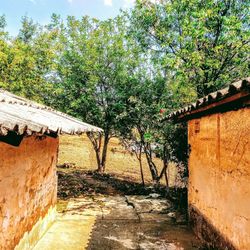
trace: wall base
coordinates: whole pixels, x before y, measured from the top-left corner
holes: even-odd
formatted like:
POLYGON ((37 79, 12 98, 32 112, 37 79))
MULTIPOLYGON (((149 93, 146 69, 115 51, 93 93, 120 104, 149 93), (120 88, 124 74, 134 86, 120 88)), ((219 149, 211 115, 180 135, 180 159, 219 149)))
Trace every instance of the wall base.
POLYGON ((229 240, 220 233, 209 221, 198 209, 191 205, 189 205, 189 217, 190 225, 193 229, 193 230, 196 235, 203 243, 208 249, 225 250, 236 250, 236 249, 229 240))
POLYGON ((38 222, 34 225, 31 231, 25 233, 23 237, 15 248, 15 250, 29 250, 33 248, 46 232, 50 227, 52 225, 56 218, 56 207, 50 207, 50 208, 48 211, 48 212, 44 218, 40 218, 38 222))

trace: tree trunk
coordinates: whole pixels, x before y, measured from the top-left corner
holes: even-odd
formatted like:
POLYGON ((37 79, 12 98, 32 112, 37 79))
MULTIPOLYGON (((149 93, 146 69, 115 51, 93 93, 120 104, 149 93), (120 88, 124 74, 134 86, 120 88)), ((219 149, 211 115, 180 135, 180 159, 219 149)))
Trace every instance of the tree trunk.
POLYGON ((168 146, 164 145, 163 152, 163 167, 161 172, 158 178, 159 180, 160 182, 160 180, 163 176, 164 174, 166 182, 166 186, 168 189, 169 185, 167 173, 167 171, 169 160, 169 153, 167 149, 167 147, 168 146))
POLYGON ((107 133, 105 133, 104 138, 104 142, 102 152, 101 168, 101 172, 104 172, 105 170, 106 164, 107 152, 109 140, 110 138, 109 139, 109 134, 107 133))
POLYGON ((152 157, 150 153, 145 150, 146 157, 147 161, 151 174, 153 182, 157 184, 158 182, 159 184, 158 175, 158 171, 155 164, 154 163, 152 159, 152 157))
POLYGON ((100 151, 98 150, 99 151, 95 151, 97 163, 97 170, 98 172, 101 171, 101 162, 100 155, 100 151))
POLYGON ((167 172, 167 167, 164 172, 166 185, 167 191, 169 188, 169 184, 167 172))
POLYGON ((168 164, 168 163, 164 161, 163 160, 164 164, 163 162, 163 167, 159 176, 158 177, 159 182, 163 176, 163 174, 164 176, 167 170, 168 164))
POLYGON ((140 145, 139 153, 138 153, 135 151, 136 156, 139 162, 140 170, 142 185, 145 186, 144 176, 143 172, 142 159, 142 145, 140 145))
POLYGON ((152 179, 154 183, 158 184, 159 183, 158 178, 158 172, 156 166, 153 161, 152 158, 152 154, 151 149, 149 143, 145 142, 144 138, 144 134, 142 130, 138 127, 137 128, 137 129, 140 135, 141 144, 143 145, 145 154, 146 156, 147 161, 151 174, 152 179))
POLYGON ((144 176, 143 171, 142 161, 141 156, 141 151, 140 153, 139 163, 140 165, 140 171, 141 175, 142 185, 145 186, 144 176))
POLYGON ((101 146, 102 137, 101 133, 96 134, 96 133, 91 132, 87 132, 87 135, 92 144, 93 148, 95 152, 97 164, 97 171, 100 172, 102 171, 101 158, 100 152, 101 146))

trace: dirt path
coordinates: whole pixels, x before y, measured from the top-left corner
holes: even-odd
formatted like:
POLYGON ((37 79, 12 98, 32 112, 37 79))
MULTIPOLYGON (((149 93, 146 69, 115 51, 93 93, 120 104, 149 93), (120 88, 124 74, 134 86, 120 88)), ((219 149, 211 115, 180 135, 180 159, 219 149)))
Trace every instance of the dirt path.
POLYGON ((68 173, 59 172, 59 196, 60 196, 68 199, 59 200, 58 206, 60 214, 56 222, 39 243, 36 250, 44 249, 49 250, 57 249, 68 250, 75 249, 102 250, 117 249, 122 250, 131 249, 160 250, 201 249, 200 244, 194 236, 186 224, 185 214, 180 214, 176 212, 176 206, 170 201, 149 189, 147 190, 138 188, 135 183, 129 186, 128 182, 114 180, 108 176, 104 177, 98 177, 77 171, 68 173))
POLYGON ((153 198, 149 196, 118 196, 108 197, 108 196, 103 199, 104 204, 102 215, 98 217, 95 223, 89 243, 88 248, 89 250, 96 249, 121 249, 153 249, 151 250, 164 249, 198 249, 199 245, 192 234, 185 225, 178 225, 173 222, 174 212, 169 212, 171 205, 167 201, 157 198, 153 198))

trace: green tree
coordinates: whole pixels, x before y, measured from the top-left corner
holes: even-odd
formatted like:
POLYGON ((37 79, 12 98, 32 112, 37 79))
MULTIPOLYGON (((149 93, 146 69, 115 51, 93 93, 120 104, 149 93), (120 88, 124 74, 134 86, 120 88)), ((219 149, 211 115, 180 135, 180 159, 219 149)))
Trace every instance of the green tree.
POLYGON ((53 70, 54 61, 57 56, 56 52, 57 50, 55 41, 56 37, 54 31, 51 31, 34 23, 31 19, 24 17, 22 20, 22 26, 18 35, 17 38, 11 38, 4 32, 0 39, 0 67, 1 71, 0 82, 0 87, 20 95, 42 102, 46 101, 45 97, 49 91, 51 83, 48 80, 48 75, 50 75, 53 70))
POLYGON ((132 60, 129 48, 124 39, 126 27, 123 17, 118 17, 104 21, 101 21, 87 17, 78 20, 73 17, 68 17, 67 25, 62 29, 61 42, 63 45, 63 51, 58 64, 58 74, 57 87, 61 90, 58 94, 58 102, 61 109, 82 119, 88 122, 96 125, 102 127, 104 131, 103 136, 91 133, 87 134, 93 145, 96 155, 98 170, 105 171, 108 144, 111 138, 117 135, 118 128, 121 126, 120 120, 120 116, 123 112, 125 100, 121 90, 126 83, 128 73, 127 66, 127 62, 132 60))
MULTIPOLYGON (((183 0, 171 1, 158 1, 154 2, 147 0, 138 0, 129 16, 130 21, 129 25, 130 35, 139 43, 148 60, 147 71, 152 68, 157 69, 159 74, 154 73, 154 78, 147 78, 151 84, 145 88, 144 92, 152 96, 144 98, 142 90, 136 99, 135 107, 132 106, 130 116, 134 118, 133 113, 139 106, 138 118, 134 122, 135 126, 139 124, 142 142, 144 146, 144 151, 147 157, 153 180, 156 182, 164 175, 167 168, 167 162, 170 160, 186 162, 187 143, 184 125, 177 126, 166 122, 160 123, 158 111, 162 109, 165 113, 169 113, 178 108, 225 85, 237 78, 249 76, 249 53, 250 49, 249 16, 250 1, 225 0, 221 1, 212 0, 206 1, 183 0), (153 152, 163 159, 163 167, 159 174, 150 159, 153 152), (163 87, 162 96, 156 103, 152 100, 153 96, 157 96, 155 92, 160 81, 163 87)), ((144 86, 141 82, 139 86, 144 86)), ((135 94, 135 90, 130 90, 135 94)))
POLYGON ((150 50, 154 52, 154 56, 153 60, 162 65, 162 69, 167 73, 169 82, 171 82, 173 90, 177 96, 185 95, 185 92, 195 91, 193 98, 204 96, 210 92, 222 87, 237 78, 245 77, 249 75, 250 49, 250 0, 217 0, 199 1, 193 0, 159 1, 155 4, 148 0, 138 0, 134 9, 130 17, 131 21, 131 33, 141 44, 146 50, 150 50))
POLYGON ((1 36, 3 32, 4 32, 7 25, 7 24, 6 20, 5 15, 1 15, 0 18, 0 26, 1 36))
MULTIPOLYGON (((138 157, 140 168, 142 171, 141 160, 141 153, 145 154, 152 178, 155 183, 158 183, 163 174, 159 175, 158 170, 154 161, 154 158, 156 154, 156 149, 164 141, 156 140, 156 134, 159 138, 161 131, 159 130, 159 118, 161 117, 160 113, 171 101, 169 89, 161 71, 154 67, 153 69, 150 64, 150 57, 140 53, 139 50, 138 63, 133 69, 127 79, 126 87, 124 89, 124 95, 127 99, 126 105, 126 109, 122 115, 125 122, 122 123, 124 127, 119 130, 123 139, 126 138, 127 144, 131 147, 138 157)), ((162 155, 158 155, 163 159, 162 155)))
POLYGON ((26 16, 23 16, 21 20, 21 26, 22 24, 20 31, 19 29, 18 37, 22 42, 27 43, 31 42, 35 35, 36 35, 38 28, 38 24, 35 24, 33 20, 33 19, 30 18, 26 16))

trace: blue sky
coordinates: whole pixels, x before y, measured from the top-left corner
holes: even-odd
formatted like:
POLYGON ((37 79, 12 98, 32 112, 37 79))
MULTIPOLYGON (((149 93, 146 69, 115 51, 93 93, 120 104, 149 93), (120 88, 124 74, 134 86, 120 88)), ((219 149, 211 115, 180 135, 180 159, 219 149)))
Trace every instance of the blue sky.
POLYGON ((5 14, 8 26, 7 25, 7 29, 11 35, 16 35, 20 26, 20 21, 22 16, 26 15, 30 17, 35 21, 41 24, 45 24, 49 22, 52 13, 60 14, 64 18, 68 15, 73 15, 77 17, 87 15, 101 19, 105 19, 116 16, 119 12, 119 8, 128 8, 133 6, 134 0, 0 0, 0 15, 5 14))

